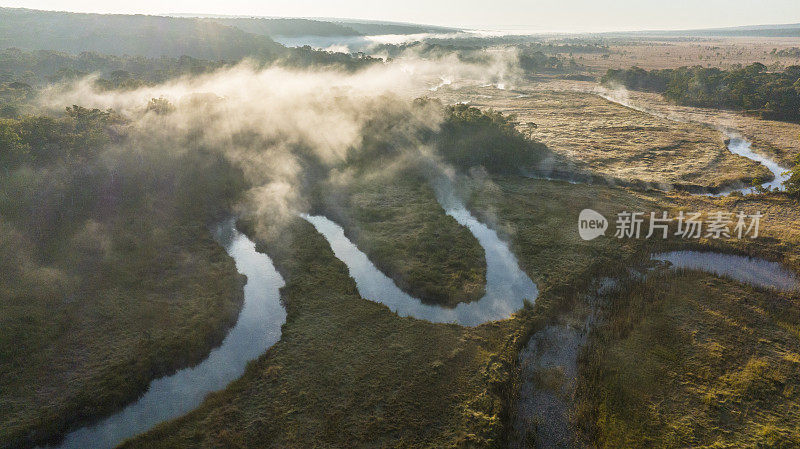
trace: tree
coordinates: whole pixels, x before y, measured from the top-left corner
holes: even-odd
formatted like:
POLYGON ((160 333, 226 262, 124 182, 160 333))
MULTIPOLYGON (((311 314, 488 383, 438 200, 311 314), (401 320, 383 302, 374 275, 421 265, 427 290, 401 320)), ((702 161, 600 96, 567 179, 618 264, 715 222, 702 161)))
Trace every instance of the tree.
POLYGON ((795 164, 793 170, 792 168, 790 176, 784 183, 784 185, 788 194, 796 198, 800 198, 800 155, 798 155, 795 160, 795 164))
POLYGON ((15 122, 11 120, 0 120, 0 163, 6 170, 11 167, 23 162, 28 155, 29 149, 28 145, 24 143, 15 126, 15 122))
POLYGON ((167 114, 174 111, 175 108, 166 98, 160 97, 158 98, 152 98, 149 102, 147 106, 147 111, 151 111, 159 115, 167 114))

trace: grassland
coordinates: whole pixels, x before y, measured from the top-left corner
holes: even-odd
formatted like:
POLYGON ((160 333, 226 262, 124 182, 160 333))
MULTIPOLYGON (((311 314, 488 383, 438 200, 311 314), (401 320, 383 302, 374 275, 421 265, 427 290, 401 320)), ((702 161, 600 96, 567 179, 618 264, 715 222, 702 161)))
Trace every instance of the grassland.
POLYGON ((612 302, 606 323, 595 334, 582 366, 579 418, 589 445, 600 447, 761 447, 787 448, 800 446, 800 434, 797 423, 800 418, 800 344, 797 339, 800 317, 799 298, 744 286, 735 282, 697 273, 649 277, 645 282, 629 286, 612 302))
POLYGON ((288 318, 282 330, 282 339, 248 367, 244 375, 222 392, 211 395, 200 408, 185 416, 161 426, 122 447, 357 447, 483 447, 500 444, 502 407, 498 394, 509 374, 509 359, 501 354, 514 342, 525 320, 519 318, 469 329, 454 325, 435 324, 396 316, 383 305, 360 298, 345 265, 334 256, 326 241, 306 222, 299 220, 292 223, 280 242, 259 242, 259 248, 268 252, 288 283, 281 291, 288 318))
POLYGON ((373 173, 355 177, 346 185, 327 185, 319 195, 322 211, 343 226, 348 236, 383 272, 392 277, 399 287, 423 301, 449 306, 478 299, 483 295, 486 278, 486 264, 483 250, 473 235, 448 215, 438 203, 427 180, 406 171, 391 173, 373 173))
POLYGON ((761 212, 763 216, 758 239, 733 239, 723 240, 703 239, 699 243, 706 247, 725 252, 735 251, 783 263, 800 273, 800 202, 785 195, 774 194, 740 196, 734 195, 719 198, 673 194, 669 196, 674 213, 680 210, 691 211, 740 211, 750 214, 761 212))
MULTIPOLYGON (((793 123, 762 119, 732 111, 674 105, 665 100, 660 94, 625 90, 616 92, 612 90, 607 92, 633 105, 673 119, 701 123, 720 129, 727 129, 740 134, 753 142, 753 149, 775 159, 785 166, 790 167, 794 164, 794 160, 800 153, 800 125, 793 123)), ((589 82, 562 80, 547 80, 537 85, 537 89, 547 89, 571 91, 597 91, 599 85, 589 82)))
MULTIPOLYGON (((485 184, 487 198, 509 212, 516 206, 523 212, 495 223, 508 234, 514 234, 514 249, 528 271, 544 290, 534 309, 526 309, 509 320, 468 328, 398 317, 382 305, 360 298, 345 266, 334 257, 325 240, 303 221, 293 223, 280 242, 260 240, 259 247, 271 256, 288 282, 281 293, 288 313, 281 340, 249 367, 245 375, 224 391, 212 395, 199 409, 128 443, 126 447, 181 447, 187 445, 239 447, 497 447, 505 443, 514 388, 515 355, 532 331, 554 314, 569 288, 592 271, 604 271, 613 257, 634 256, 636 250, 607 239, 584 243, 572 233, 575 209, 562 210, 565 198, 581 197, 600 210, 649 205, 653 200, 645 195, 605 187, 599 196, 593 187, 568 185, 579 193, 565 191, 552 183, 517 177, 500 178, 498 183, 504 190, 493 190, 485 184), (547 249, 538 248, 543 239, 553 238, 551 227, 564 231, 547 249), (608 259, 582 257, 584 253, 607 254, 608 259)), ((427 209, 440 208, 427 188, 403 192, 413 198, 404 204, 417 209, 412 216, 420 215, 427 209)), ((382 195, 359 196, 367 209, 383 203, 382 195)), ((433 251, 452 251, 449 241, 435 240, 433 251)), ((574 201, 574 209, 582 206, 581 201, 574 201)))
MULTIPOLYGON (((585 354, 578 380, 578 405, 571 411, 572 425, 588 447, 792 447, 797 444, 798 385, 797 360, 798 298, 762 291, 703 274, 683 274, 676 278, 664 276, 643 285, 631 284, 612 297, 610 317, 585 354)), ((614 270, 641 264, 648 253, 667 248, 690 247, 756 255, 785 263, 799 270, 800 206, 783 195, 733 196, 722 198, 699 197, 676 193, 664 195, 617 188, 607 188, 498 176, 490 182, 484 181, 473 197, 473 207, 492 218, 511 238, 515 252, 545 293, 537 307, 541 322, 581 329, 590 307, 581 295, 580 285, 589 279, 614 274, 614 270), (602 237, 590 242, 581 241, 573 226, 579 211, 586 206, 602 212, 607 218, 620 210, 697 210, 762 211, 765 215, 760 239, 736 241, 618 241, 602 237)), ((539 388, 561 389, 560 375, 551 369, 539 388)), ((545 329, 540 323, 530 331, 545 329)))
MULTIPOLYGON (((573 432, 589 447, 704 447, 716 442, 721 447, 791 447, 796 446, 798 406, 796 364, 798 317, 797 298, 762 291, 707 275, 686 273, 676 278, 666 275, 643 284, 630 284, 611 297, 609 317, 581 358, 576 397, 579 402, 568 404, 568 418, 573 432), (744 397, 741 391, 762 386, 746 386, 748 382, 760 382, 761 375, 767 378, 769 394, 744 397), (714 349, 714 357, 699 353, 704 348, 714 349), (729 325, 720 335, 714 334, 721 323, 729 325), (707 334, 700 343, 698 328, 707 334)), ((475 190, 471 206, 512 239, 514 252, 543 291, 536 308, 538 321, 528 329, 533 333, 552 325, 580 333, 593 305, 587 302, 588 281, 603 276, 623 276, 627 267, 646 266, 648 253, 665 249, 690 248, 749 254, 780 261, 800 272, 800 206, 783 195, 737 196, 718 198, 648 192, 509 177, 494 177, 490 182, 483 180, 475 190), (585 243, 575 232, 575 220, 581 208, 594 208, 609 218, 621 210, 696 210, 762 211, 765 215, 760 239, 735 241, 625 240, 603 237, 585 243)), ((563 396, 564 368, 551 367, 537 381, 538 388, 551 389, 563 396)), ((538 437, 528 433, 529 445, 538 437)))
POLYGON ((667 102, 658 94, 630 91, 626 94, 631 101, 659 112, 666 113, 681 119, 691 120, 733 130, 744 136, 753 142, 753 150, 774 158, 787 168, 793 166, 794 160, 800 153, 800 125, 791 123, 760 119, 756 117, 740 114, 735 112, 673 105, 667 102))
MULTIPOLYGON (((431 323, 397 316, 382 305, 360 298, 345 266, 334 257, 325 240, 304 221, 295 221, 279 241, 259 239, 259 248, 271 255, 288 283, 281 292, 288 314, 281 341, 249 366, 244 376, 225 390, 211 395, 199 409, 127 443, 124 447, 376 447, 496 447, 504 445, 513 416, 517 377, 516 355, 532 333, 550 324, 582 319, 590 308, 581 299, 592 279, 624 272, 629 266, 643 261, 658 244, 651 241, 603 237, 588 242, 581 240, 574 228, 579 210, 590 207, 610 217, 622 210, 659 210, 700 206, 692 200, 725 207, 744 206, 725 201, 747 202, 749 208, 773 202, 774 211, 791 210, 784 198, 703 198, 600 186, 577 185, 512 176, 470 179, 462 187, 470 194, 470 208, 512 242, 513 251, 542 292, 533 308, 527 308, 510 319, 471 328, 431 323)), ((728 247, 728 251, 775 251, 781 247, 777 237, 787 238, 797 232, 788 221, 765 222, 765 246, 728 247)), ((363 195, 358 209, 383 201, 381 195, 363 195)), ((420 209, 439 207, 435 202, 417 199, 406 203, 420 209)), ((428 191, 411 189, 404 194, 412 197, 433 195, 428 191)), ((444 243, 434 249, 445 250, 444 243)))
POLYGON ((624 269, 640 257, 643 247, 643 240, 613 238, 612 231, 608 236, 589 241, 582 240, 577 231, 577 218, 581 210, 587 208, 594 209, 609 218, 624 210, 662 210, 665 203, 664 195, 654 192, 640 192, 635 190, 524 178, 519 176, 496 176, 488 180, 475 181, 470 207, 511 241, 513 250, 523 268, 543 291, 568 289, 578 291, 596 277, 613 274, 614 269, 624 269))
POLYGON ((2 244, 4 257, 12 257, 15 267, 6 271, 10 279, 2 284, 0 310, 0 447, 26 446, 59 435, 70 427, 110 413, 143 393, 151 379, 202 360, 211 348, 222 341, 227 329, 235 322, 242 300, 242 280, 231 260, 203 226, 153 227, 150 215, 119 223, 103 223, 89 220, 75 236, 62 242, 55 258, 45 265, 32 257, 29 244, 23 234, 11 234, 5 223, 2 244), (92 275, 86 277, 75 276, 75 266, 92 275), (13 273, 18 268, 22 274, 17 279, 13 273), (98 261, 96 250, 104 254, 98 261))
POLYGON ((604 73, 607 69, 636 66, 648 69, 658 69, 700 65, 707 67, 731 68, 740 65, 745 66, 757 61, 771 67, 783 67, 800 64, 800 58, 788 56, 779 56, 771 53, 773 49, 782 50, 800 46, 800 38, 794 37, 780 38, 742 37, 692 38, 659 37, 655 36, 640 39, 620 37, 608 41, 609 51, 605 53, 589 53, 575 56, 576 61, 595 73, 604 73))
POLYGON ((642 112, 611 102, 591 93, 577 90, 591 91, 591 83, 563 81, 522 86, 514 91, 503 91, 491 88, 468 88, 440 93, 449 101, 472 100, 470 104, 480 108, 491 109, 515 115, 520 129, 528 133, 531 137, 544 143, 558 156, 551 166, 541 166, 542 171, 596 173, 612 181, 649 183, 657 187, 667 188, 673 186, 689 190, 718 189, 722 187, 741 184, 750 185, 753 179, 770 176, 769 171, 755 162, 730 154, 725 145, 725 136, 712 127, 690 122, 678 122, 642 112))

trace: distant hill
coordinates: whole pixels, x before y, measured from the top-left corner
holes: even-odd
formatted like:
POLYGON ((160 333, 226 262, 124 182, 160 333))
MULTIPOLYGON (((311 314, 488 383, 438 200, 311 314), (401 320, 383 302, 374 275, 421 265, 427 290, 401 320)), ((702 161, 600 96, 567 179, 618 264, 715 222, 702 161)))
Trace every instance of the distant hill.
POLYGON ((800 24, 776 24, 774 25, 758 25, 703 29, 683 30, 670 30, 633 32, 624 34, 644 35, 653 36, 675 36, 698 37, 800 37, 800 24))
POLYGON ((428 25, 423 25, 395 22, 346 19, 330 19, 331 21, 351 28, 364 35, 399 34, 443 33, 456 32, 462 30, 452 28, 428 25))
POLYGON ((724 36, 741 36, 764 37, 800 37, 800 24, 783 24, 781 25, 770 25, 748 26, 724 28, 701 30, 694 30, 690 31, 693 35, 724 36))
POLYGON ((350 27, 342 24, 319 20, 286 18, 263 18, 255 17, 249 18, 227 17, 209 19, 218 23, 238 28, 249 33, 267 36, 284 36, 288 37, 307 36, 357 36, 363 34, 350 27))
POLYGON ((195 18, 204 18, 223 24, 236 27, 247 32, 261 35, 294 37, 303 36, 348 36, 396 34, 446 33, 460 31, 459 29, 437 26, 385 21, 316 17, 312 18, 249 17, 182 14, 175 14, 174 17, 195 18))
POLYGON ((133 15, 108 15, 58 12, 13 8, 0 8, 0 49, 14 47, 29 50, 52 50, 76 54, 85 51, 91 51, 113 55, 137 55, 151 57, 167 56, 172 57, 188 56, 211 60, 237 60, 247 56, 256 55, 274 57, 284 52, 285 48, 266 36, 249 33, 237 27, 228 26, 211 20, 192 18, 133 15))

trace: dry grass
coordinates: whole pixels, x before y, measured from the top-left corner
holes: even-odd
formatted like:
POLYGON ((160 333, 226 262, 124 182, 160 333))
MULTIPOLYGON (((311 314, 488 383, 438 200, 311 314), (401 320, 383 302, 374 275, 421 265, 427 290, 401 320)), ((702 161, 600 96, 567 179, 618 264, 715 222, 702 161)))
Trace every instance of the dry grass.
POLYGON ((504 91, 488 87, 473 87, 440 93, 446 101, 463 101, 470 99, 470 105, 516 115, 521 129, 530 132, 531 137, 544 143, 564 161, 556 164, 556 168, 589 171, 625 181, 642 181, 666 186, 675 185, 687 188, 713 188, 740 183, 749 185, 754 177, 768 176, 769 172, 757 163, 730 153, 725 146, 725 135, 711 127, 693 123, 681 123, 628 108, 589 93, 569 90, 589 90, 590 83, 572 85, 566 82, 551 87, 548 82, 521 87, 514 91, 504 91), (528 126, 531 122, 538 126, 534 130, 528 126))
POLYGON ((791 166, 800 151, 800 124, 791 123, 760 119, 756 117, 744 115, 736 112, 676 105, 670 104, 659 95, 650 93, 627 91, 628 98, 635 104, 683 119, 695 121, 730 129, 735 130, 753 142, 753 149, 775 158, 785 166, 791 166))
MULTIPOLYGON (((700 123, 716 128, 733 130, 753 142, 753 149, 775 159, 785 166, 791 167, 800 151, 800 124, 761 119, 736 112, 671 104, 659 94, 624 90, 626 91, 609 92, 624 99, 634 106, 679 120, 700 123)), ((534 84, 532 89, 541 90, 588 92, 596 91, 601 87, 592 82, 548 79, 534 84)))
POLYGON ((796 334, 800 311, 797 298, 756 289, 705 274, 688 273, 679 275, 651 276, 644 285, 634 285, 616 298, 607 322, 593 337, 592 348, 583 364, 581 418, 591 445, 602 448, 631 447, 760 447, 788 448, 800 445, 797 423, 800 416, 799 374, 800 345, 796 334))
POLYGON ((610 68, 626 68, 634 65, 647 69, 658 69, 700 65, 707 67, 729 68, 737 64, 745 65, 760 62, 770 67, 783 67, 800 64, 800 59, 789 57, 780 57, 770 54, 775 47, 779 50, 794 47, 800 47, 800 38, 761 38, 755 37, 733 38, 699 38, 691 39, 659 38, 655 37, 647 39, 620 39, 612 41, 606 58, 603 53, 575 55, 576 62, 589 67, 594 74, 601 74, 610 68))

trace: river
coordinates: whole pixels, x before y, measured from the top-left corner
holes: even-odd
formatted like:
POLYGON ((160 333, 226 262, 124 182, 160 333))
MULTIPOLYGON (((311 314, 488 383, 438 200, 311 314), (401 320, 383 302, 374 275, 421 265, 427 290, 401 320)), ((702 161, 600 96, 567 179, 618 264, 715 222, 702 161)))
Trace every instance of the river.
POLYGON ((446 213, 471 232, 485 251, 487 273, 486 292, 481 299, 467 303, 459 303, 455 308, 427 304, 403 291, 387 276, 379 270, 357 246, 346 237, 342 228, 324 216, 302 216, 308 221, 327 239, 335 255, 346 264, 362 297, 385 304, 393 311, 402 316, 409 316, 433 322, 456 323, 467 326, 474 326, 485 322, 507 318, 522 307, 525 299, 533 302, 538 295, 538 288, 520 268, 516 258, 510 250, 507 243, 498 237, 497 233, 479 221, 461 204, 446 208, 446 213))
POLYGON ((284 281, 273 265, 269 257, 256 251, 254 243, 236 229, 234 219, 229 219, 214 229, 215 238, 235 261, 237 270, 248 278, 244 288, 244 302, 237 321, 220 346, 212 350, 206 359, 196 366, 183 369, 172 375, 153 380, 143 396, 117 413, 91 426, 81 428, 67 435, 58 447, 63 449, 112 448, 127 439, 149 430, 159 423, 184 415, 198 406, 209 393, 220 390, 242 375, 248 362, 257 358, 280 339, 282 325, 286 319, 286 313, 280 301, 279 289, 284 285, 284 281))

